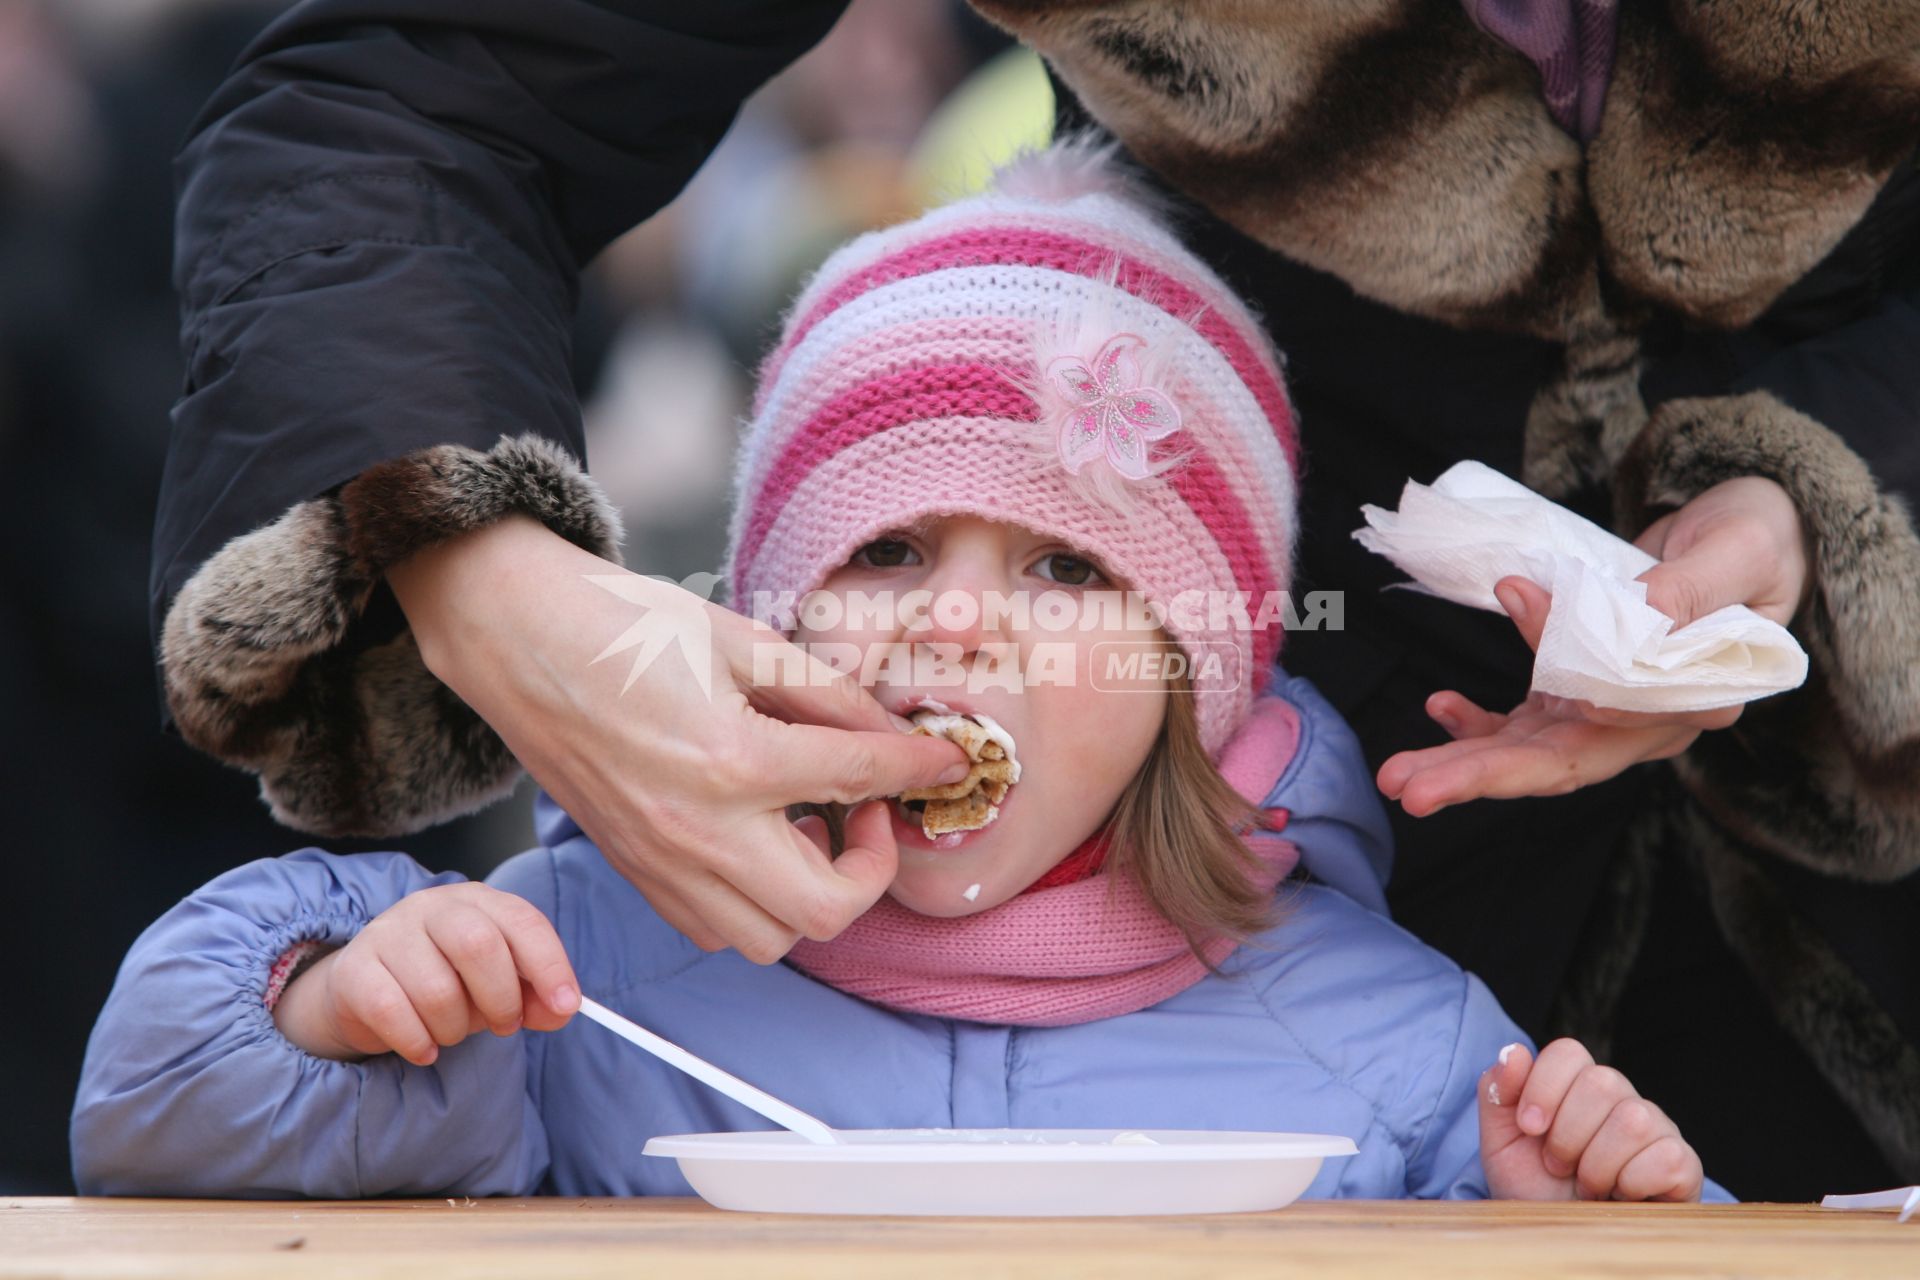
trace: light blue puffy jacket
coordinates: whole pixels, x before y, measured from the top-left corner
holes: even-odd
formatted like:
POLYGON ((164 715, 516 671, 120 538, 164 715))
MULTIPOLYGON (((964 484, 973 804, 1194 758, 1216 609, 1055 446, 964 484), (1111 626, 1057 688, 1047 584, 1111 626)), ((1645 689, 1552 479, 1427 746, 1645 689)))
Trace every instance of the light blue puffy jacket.
MULTIPOLYGON (((1352 731, 1307 680, 1280 675, 1272 690, 1300 712, 1300 748, 1266 803, 1291 811, 1287 828, 1314 883, 1288 882, 1285 921, 1221 965, 1226 973, 1134 1014, 1063 1028, 1011 1028, 888 1011, 824 985, 783 963, 760 967, 731 950, 706 954, 664 922, 547 796, 537 799, 539 846, 503 864, 488 883, 531 900, 555 923, 587 995, 838 1127, 1096 1127, 1302 1131, 1348 1135, 1360 1154, 1326 1162, 1309 1196, 1482 1198, 1475 1092, 1478 1076, 1507 1042, 1525 1039, 1481 982, 1389 921, 1383 896, 1391 851, 1385 814, 1352 731)), ((83 1195, 302 1197, 693 1194, 672 1160, 640 1155, 651 1135, 769 1128, 766 1121, 580 1017, 555 1034, 474 1035, 422 1069, 391 1055, 351 1064, 311 1057, 279 1034, 262 999, 270 967, 289 945, 308 938, 339 945, 407 893, 461 878, 431 874, 403 853, 339 855, 308 848, 226 872, 165 914, 132 947, 90 1041, 70 1131, 76 1180, 83 1195)))

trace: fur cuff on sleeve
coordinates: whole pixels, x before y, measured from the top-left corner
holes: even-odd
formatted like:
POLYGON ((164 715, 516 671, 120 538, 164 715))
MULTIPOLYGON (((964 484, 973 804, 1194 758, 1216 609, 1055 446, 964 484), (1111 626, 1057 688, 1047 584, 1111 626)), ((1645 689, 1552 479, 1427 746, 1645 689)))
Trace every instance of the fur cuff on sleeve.
POLYGON ((619 564, 620 518, 598 487, 562 447, 536 435, 522 435, 484 452, 458 445, 435 446, 372 466, 334 493, 297 504, 272 523, 231 540, 200 567, 170 605, 162 636, 161 659, 167 698, 185 740, 224 761, 260 774, 262 796, 279 822, 328 837, 403 835, 479 809, 512 791, 521 769, 493 729, 425 668, 409 630, 392 637, 367 635, 362 614, 387 568, 419 548, 524 511, 576 544, 619 564))
POLYGON ((1804 688, 1750 705, 1731 729, 1704 733, 1675 765, 1704 805, 1743 840, 1818 870, 1866 880, 1892 880, 1920 867, 1920 543, 1902 499, 1881 491, 1866 464, 1835 433, 1762 391, 1734 397, 1672 401, 1657 410, 1620 462, 1615 479, 1616 511, 1628 536, 1717 483, 1745 474, 1772 478, 1790 493, 1812 538, 1815 579, 1811 601, 1793 626, 1812 659, 1804 688))

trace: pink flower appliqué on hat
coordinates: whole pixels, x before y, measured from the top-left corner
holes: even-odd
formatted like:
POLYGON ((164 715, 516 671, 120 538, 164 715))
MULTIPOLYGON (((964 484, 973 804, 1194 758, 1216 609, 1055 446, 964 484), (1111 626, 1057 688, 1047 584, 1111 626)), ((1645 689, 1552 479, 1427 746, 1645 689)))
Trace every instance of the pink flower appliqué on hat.
POLYGON ((1088 462, 1103 456, 1117 473, 1137 481, 1149 476, 1148 445, 1180 429, 1181 413, 1169 397, 1157 388, 1141 385, 1140 365, 1134 354, 1148 344, 1137 334, 1121 333, 1108 340, 1090 362, 1073 355, 1057 357, 1048 364, 1047 378, 1072 406, 1061 419, 1058 430, 1058 452, 1068 472, 1077 475, 1088 462))

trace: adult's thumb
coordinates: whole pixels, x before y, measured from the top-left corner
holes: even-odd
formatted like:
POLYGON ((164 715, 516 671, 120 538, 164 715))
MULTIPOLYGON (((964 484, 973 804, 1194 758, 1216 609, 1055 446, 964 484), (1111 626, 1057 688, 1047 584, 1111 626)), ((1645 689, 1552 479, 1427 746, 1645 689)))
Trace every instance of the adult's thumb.
POLYGON ((1650 570, 1639 579, 1647 585, 1647 604, 1674 619, 1674 631, 1719 607, 1709 603, 1712 595, 1709 587, 1689 572, 1662 565, 1650 570))
POLYGON ((1737 538, 1716 538, 1710 534, 1697 541, 1683 553, 1650 568, 1636 579, 1647 585, 1647 603, 1675 620, 1675 631, 1718 609, 1758 599, 1767 588, 1768 566, 1755 560, 1750 544, 1737 538))

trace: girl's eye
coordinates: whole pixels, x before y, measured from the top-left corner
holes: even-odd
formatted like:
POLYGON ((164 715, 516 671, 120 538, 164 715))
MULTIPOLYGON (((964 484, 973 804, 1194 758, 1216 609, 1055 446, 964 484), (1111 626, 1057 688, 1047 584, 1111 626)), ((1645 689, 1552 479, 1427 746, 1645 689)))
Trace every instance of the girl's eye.
POLYGON ((1090 560, 1064 553, 1054 553, 1043 558, 1036 566, 1042 576, 1063 585, 1086 586, 1097 581, 1104 581, 1104 577, 1096 566, 1090 560))
POLYGON ((913 563, 914 552, 909 544, 903 540, 882 538, 868 543, 854 553, 853 563, 876 568, 898 567, 913 563))

